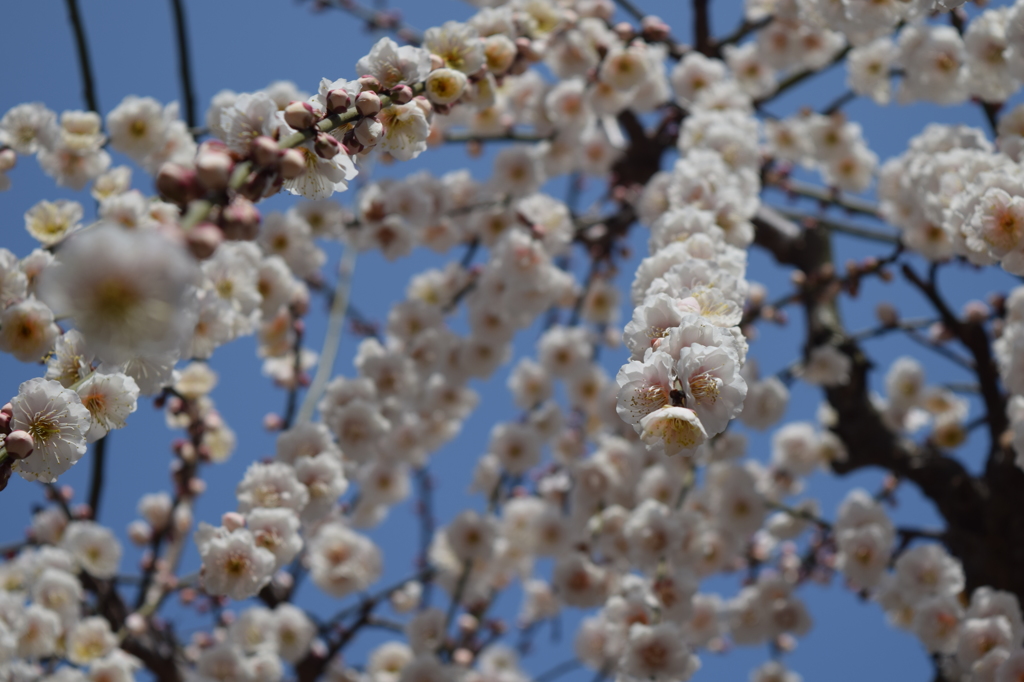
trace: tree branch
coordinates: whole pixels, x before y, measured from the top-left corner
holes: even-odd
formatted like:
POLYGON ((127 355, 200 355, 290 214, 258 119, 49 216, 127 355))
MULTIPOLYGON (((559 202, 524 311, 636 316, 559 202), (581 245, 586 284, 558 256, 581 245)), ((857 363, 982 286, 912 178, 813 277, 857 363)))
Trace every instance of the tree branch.
POLYGON ((82 20, 79 11, 77 0, 65 0, 65 2, 74 33, 83 88, 83 95, 87 109, 100 114, 99 107, 96 96, 91 61, 82 20))
POLYGON ((190 61, 190 53, 186 19, 184 9, 184 0, 170 0, 173 12, 176 34, 179 69, 179 76, 182 90, 185 119, 190 129, 197 127, 196 114, 196 107, 190 61))
POLYGON ((99 507, 102 496, 104 481, 104 471, 107 443, 110 436, 109 433, 94 443, 92 459, 91 479, 88 500, 88 504, 91 511, 91 517, 94 521, 99 519, 99 507))

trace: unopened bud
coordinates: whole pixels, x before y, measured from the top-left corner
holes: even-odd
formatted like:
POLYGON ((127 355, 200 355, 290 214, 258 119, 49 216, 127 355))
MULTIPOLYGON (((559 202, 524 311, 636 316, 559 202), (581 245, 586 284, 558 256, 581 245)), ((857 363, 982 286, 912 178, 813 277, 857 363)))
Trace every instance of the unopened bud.
POLYGON ((360 115, 365 116, 372 116, 378 113, 381 109, 381 105, 379 95, 375 92, 367 90, 362 92, 357 96, 355 106, 360 115))
POLYGON ((359 85, 361 92, 370 92, 379 93, 382 87, 380 81, 375 76, 369 75, 364 75, 357 80, 357 84, 359 85))
POLYGON ((8 148, 6 149, 0 150, 0 173, 6 172, 12 169, 16 165, 17 156, 14 150, 8 148))
POLYGON ((354 131, 356 139, 363 147, 372 147, 379 139, 383 133, 383 125, 377 120, 370 118, 364 118, 356 127, 354 131))
POLYGON ((4 444, 9 456, 15 459, 25 459, 34 451, 34 439, 30 433, 20 430, 15 430, 5 437, 4 444))
POLYGON ((390 97, 392 101, 397 104, 405 104, 413 100, 414 93, 411 87, 405 84, 399 84, 390 90, 390 97))
POLYGON ((128 631, 134 635, 138 636, 144 634, 148 628, 144 617, 138 613, 132 613, 125 619, 125 626, 128 631))
POLYGON ((299 177, 306 171, 305 160, 302 152, 295 149, 288 149, 281 155, 280 166, 281 176, 287 180, 299 177))
POLYGON ((10 429, 10 422, 12 417, 9 413, 0 412, 0 434, 4 434, 9 433, 10 429))
POLYGON ((460 630, 465 633, 474 633, 479 627, 479 620, 471 614, 465 613, 459 616, 457 620, 457 624, 460 630))
POLYGON ((204 260, 209 259, 224 240, 224 234, 218 226, 208 222, 202 222, 195 226, 186 233, 186 245, 188 249, 197 260, 204 260))
POLYGON ((156 188, 161 197, 175 204, 183 205, 202 195, 196 180, 195 172, 180 165, 172 163, 166 163, 161 166, 156 179, 156 188))
POLYGON ((229 531, 233 531, 245 527, 245 518, 239 512, 225 512, 222 517, 222 525, 229 531))
POLYGON ((152 538, 152 529, 149 524, 142 520, 135 520, 128 525, 127 534, 130 541, 137 546, 145 546, 149 544, 152 538))
POLYGON ((329 91, 326 97, 326 106, 328 111, 333 114, 341 114, 348 110, 352 104, 352 97, 345 89, 334 89, 329 91))
POLYGON ((320 157, 326 159, 330 159, 337 155, 342 150, 340 142, 334 137, 326 133, 319 133, 316 138, 314 144, 314 151, 320 157))
POLYGON ((251 144, 251 152, 253 160, 260 166, 267 167, 272 167, 277 163, 281 154, 281 151, 276 141, 267 136, 260 136, 255 138, 251 144))
POLYGON ((431 70, 435 70, 444 67, 445 63, 444 59, 440 56, 436 54, 431 53, 430 58, 430 66, 431 70))
POLYGON ((284 421, 282 417, 274 413, 269 413, 263 417, 263 425, 266 430, 271 431, 278 431, 282 429, 284 425, 284 421))
POLYGON ((188 492, 193 496, 198 496, 203 494, 207 487, 206 481, 199 478, 191 478, 188 482, 188 492))
POLYGON ((536 62, 540 60, 542 56, 539 51, 535 49, 533 43, 529 38, 524 37, 520 37, 515 40, 518 53, 522 58, 528 62, 536 62))
POLYGON ((633 26, 627 22, 619 22, 614 26, 613 30, 620 39, 625 42, 629 42, 635 36, 635 32, 633 26))
POLYGON ((235 197, 228 206, 223 209, 220 216, 220 224, 225 238, 232 240, 253 240, 257 237, 260 220, 260 214, 251 201, 242 197, 235 197))
POLYGON ((293 101, 284 108, 284 121, 292 128, 298 130, 303 130, 312 127, 318 121, 319 117, 316 111, 309 102, 293 101))
POLYGON ((967 302, 964 306, 962 315, 967 323, 980 324, 986 321, 991 314, 991 310, 985 302, 978 300, 973 300, 967 302))
POLYGON ((876 316, 880 323, 887 327, 895 327, 899 322, 899 314, 896 308, 891 303, 885 302, 880 302, 876 308, 876 316))
POLYGON ((218 191, 225 189, 228 185, 234 162, 228 154, 217 151, 209 151, 198 154, 195 160, 196 177, 201 184, 210 190, 218 191))
POLYGON ((471 665, 474 659, 474 654, 468 649, 464 647, 460 647, 453 652, 452 659, 456 664, 463 667, 467 667, 471 665))
POLYGON ((658 17, 653 15, 647 15, 641 22, 642 34, 645 40, 653 42, 660 42, 668 40, 670 35, 670 27, 658 17))

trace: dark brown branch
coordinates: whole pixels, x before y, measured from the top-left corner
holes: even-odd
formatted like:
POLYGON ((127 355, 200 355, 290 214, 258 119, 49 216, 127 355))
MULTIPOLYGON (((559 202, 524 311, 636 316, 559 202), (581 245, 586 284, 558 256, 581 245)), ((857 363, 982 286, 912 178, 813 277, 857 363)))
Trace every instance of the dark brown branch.
POLYGON ((989 423, 990 446, 989 457, 990 465, 1000 462, 1006 464, 1007 458, 1001 445, 1001 436, 1008 427, 1006 412, 1006 397, 1000 386, 998 371, 992 354, 989 336, 982 323, 961 321, 948 306, 938 290, 937 281, 938 266, 934 263, 930 271, 929 281, 925 282, 909 265, 904 265, 902 271, 907 280, 922 292, 939 314, 944 325, 972 355, 986 411, 990 416, 989 423))
POLYGON ((697 51, 709 57, 715 56, 715 46, 713 41, 709 7, 709 0, 693 0, 694 26, 694 44, 697 51))
POLYGON ((177 47, 179 71, 183 100, 184 115, 189 128, 197 127, 195 98, 190 60, 190 54, 187 23, 184 8, 184 0, 170 0, 174 17, 177 47))
POLYGON ((77 0, 65 0, 66 5, 74 33, 83 88, 83 95, 87 109, 96 113, 100 113, 96 95, 90 56, 82 20, 79 10, 77 0))
POLYGON ((105 472, 104 473, 107 443, 110 436, 109 433, 94 443, 92 458, 91 478, 88 499, 88 503, 92 520, 97 520, 99 516, 99 507, 103 491, 105 472))

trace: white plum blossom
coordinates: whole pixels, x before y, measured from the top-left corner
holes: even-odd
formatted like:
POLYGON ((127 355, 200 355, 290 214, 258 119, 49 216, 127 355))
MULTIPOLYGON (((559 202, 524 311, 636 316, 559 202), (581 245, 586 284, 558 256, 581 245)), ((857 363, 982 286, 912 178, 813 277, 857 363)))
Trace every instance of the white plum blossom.
POLYGON ((12 412, 10 423, 11 429, 24 431, 33 437, 33 451, 27 458, 18 460, 14 464, 14 469, 26 480, 52 482, 80 459, 86 450, 86 435, 91 427, 90 413, 76 393, 63 387, 59 382, 37 378, 24 382, 19 388, 18 395, 11 400, 12 412))

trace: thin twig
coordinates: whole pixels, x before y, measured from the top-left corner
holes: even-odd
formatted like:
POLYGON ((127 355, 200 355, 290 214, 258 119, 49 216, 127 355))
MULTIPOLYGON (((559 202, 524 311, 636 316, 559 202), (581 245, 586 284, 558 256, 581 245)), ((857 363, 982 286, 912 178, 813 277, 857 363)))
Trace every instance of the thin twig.
POLYGON ((796 222, 805 224, 809 223, 815 227, 866 240, 889 244, 899 244, 901 240, 898 235, 842 222, 822 216, 811 216, 783 208, 775 208, 779 213, 796 222))
POLYGON ((293 380, 288 392, 286 406, 282 422, 282 430, 288 430, 291 426, 293 422, 298 402, 298 394, 300 387, 300 375, 302 371, 301 361, 302 355, 302 349, 304 334, 304 325, 297 324, 293 324, 295 335, 295 341, 293 345, 294 362, 293 363, 293 380))
POLYGON ((104 472, 107 443, 110 436, 109 433, 94 443, 92 462, 91 479, 88 499, 88 503, 91 511, 91 517, 94 521, 99 519, 99 506, 102 496, 104 481, 104 472))
POLYGON ((351 284, 356 262, 357 251, 352 243, 345 247, 339 267, 338 279, 333 297, 327 330, 316 373, 303 402, 296 421, 300 424, 310 421, 317 403, 331 375, 339 347, 351 290, 351 284))
POLYGON ((197 127, 196 114, 196 107, 190 60, 190 53, 186 19, 184 11, 184 0, 170 0, 174 16, 177 44, 179 70, 184 106, 185 119, 190 129, 197 127))
POLYGON ((79 11, 77 0, 65 0, 75 38, 81 75, 83 83, 83 94, 87 109, 99 114, 100 111, 96 95, 91 62, 83 24, 79 11))

